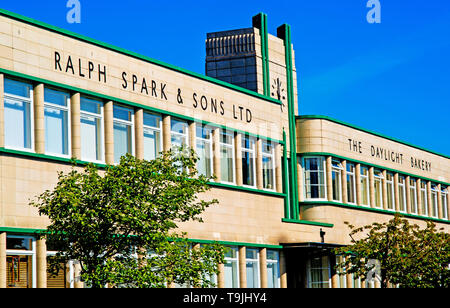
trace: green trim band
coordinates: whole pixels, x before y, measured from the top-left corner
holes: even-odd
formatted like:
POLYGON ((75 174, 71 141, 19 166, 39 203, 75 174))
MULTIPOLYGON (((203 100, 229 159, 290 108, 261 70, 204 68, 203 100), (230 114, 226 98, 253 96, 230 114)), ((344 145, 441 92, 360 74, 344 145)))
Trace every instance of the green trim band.
POLYGON ((0 15, 8 17, 28 24, 50 31, 91 44, 128 56, 177 72, 192 77, 234 90, 250 96, 264 100, 268 102, 280 105, 283 103, 271 97, 262 95, 258 93, 232 84, 207 76, 184 69, 146 56, 106 43, 58 27, 27 17, 0 8, 0 15))
POLYGON ((74 92, 78 92, 82 94, 101 99, 109 101, 113 101, 119 103, 139 108, 152 112, 159 113, 163 115, 169 115, 183 120, 195 122, 205 124, 223 129, 224 130, 232 131, 243 134, 281 144, 284 144, 283 141, 248 132, 218 124, 211 122, 196 119, 191 117, 178 114, 168 111, 136 103, 130 101, 99 93, 63 84, 40 78, 0 68, 0 73, 24 79, 33 80, 31 81, 47 84, 52 86, 62 88, 74 92))
POLYGON ((327 223, 318 222, 312 221, 300 220, 294 219, 282 218, 282 222, 291 223, 301 224, 319 226, 326 227, 330 227, 330 228, 334 226, 333 224, 327 223))
MULTIPOLYGON (((88 165, 90 162, 79 160, 59 157, 46 154, 39 154, 39 153, 23 151, 4 148, 0 148, 0 153, 5 153, 13 155, 31 157, 44 160, 51 161, 60 162, 68 164, 76 163, 76 164, 81 166, 88 165)), ((260 194, 283 198, 287 195, 284 193, 279 193, 274 191, 262 190, 254 188, 214 182, 208 182, 207 184, 213 187, 229 189, 240 191, 260 194)), ((92 163, 99 168, 104 168, 108 165, 97 163, 92 163)))
POLYGON ((342 203, 333 201, 303 201, 298 203, 300 206, 317 205, 328 205, 349 208, 359 210, 372 212, 391 215, 398 214, 407 218, 411 218, 423 220, 428 220, 432 221, 446 224, 450 224, 450 221, 442 219, 425 216, 414 214, 404 213, 395 211, 391 211, 383 209, 367 207, 363 206, 342 203))
POLYGON ((317 115, 300 115, 295 117, 297 118, 295 119, 319 119, 326 120, 352 128, 364 132, 393 141, 421 150, 425 151, 432 154, 440 156, 445 158, 450 159, 450 156, 433 151, 416 145, 411 144, 407 142, 391 137, 366 129, 360 127, 355 125, 351 124, 335 119, 331 118, 327 116, 317 115))
POLYGON ((302 157, 307 156, 330 156, 338 158, 345 160, 347 160, 353 163, 358 163, 380 169, 412 177, 441 184, 448 186, 450 186, 450 183, 445 182, 430 178, 413 174, 399 170, 390 168, 383 166, 363 161, 358 160, 351 158, 346 157, 332 153, 324 152, 305 152, 303 153, 298 153, 298 156, 302 157))
POLYGON ((208 182, 208 185, 219 188, 238 190, 245 192, 255 193, 259 194, 270 195, 276 197, 283 197, 283 199, 286 195, 285 193, 281 193, 273 191, 263 190, 255 188, 248 187, 222 183, 214 182, 208 182))
MULTIPOLYGON (((284 247, 280 245, 265 244, 251 243, 240 242, 222 241, 209 240, 195 239, 189 239, 187 240, 194 243, 207 244, 212 244, 217 243, 222 245, 235 246, 239 246, 258 247, 262 248, 281 249, 284 247)), ((0 232, 18 233, 27 234, 36 234, 41 233, 46 231, 46 229, 21 228, 9 227, 0 227, 0 232)))

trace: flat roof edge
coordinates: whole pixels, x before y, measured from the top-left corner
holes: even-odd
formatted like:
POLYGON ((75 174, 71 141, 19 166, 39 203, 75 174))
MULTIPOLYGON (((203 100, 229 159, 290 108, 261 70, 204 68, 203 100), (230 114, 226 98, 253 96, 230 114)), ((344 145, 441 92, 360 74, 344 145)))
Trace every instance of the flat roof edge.
POLYGON ((450 156, 440 153, 409 143, 396 138, 387 136, 383 134, 366 129, 343 121, 332 118, 328 116, 318 115, 296 115, 296 119, 316 119, 327 120, 339 124, 371 134, 380 137, 408 146, 439 156, 443 157, 450 160, 450 156))
POLYGON ((281 101, 278 100, 269 96, 266 96, 256 92, 204 75, 170 64, 145 56, 129 50, 82 35, 59 27, 55 26, 0 8, 0 16, 4 16, 56 33, 110 50, 128 56, 156 65, 163 67, 167 69, 215 84, 244 94, 276 104, 282 105, 281 101))

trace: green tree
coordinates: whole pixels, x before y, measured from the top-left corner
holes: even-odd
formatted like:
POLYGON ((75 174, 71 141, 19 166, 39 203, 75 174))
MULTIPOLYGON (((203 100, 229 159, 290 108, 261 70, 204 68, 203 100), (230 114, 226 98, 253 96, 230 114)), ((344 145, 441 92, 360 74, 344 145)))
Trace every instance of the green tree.
POLYGON ((217 244, 203 245, 193 250, 185 233, 176 233, 177 223, 191 220, 202 222, 200 215, 207 207, 218 203, 216 199, 208 201, 200 200, 197 195, 210 189, 207 182, 211 179, 197 173, 195 152, 184 149, 183 151, 168 151, 151 161, 139 160, 130 155, 123 156, 118 165, 109 165, 101 169, 92 164, 87 165, 84 169, 74 166, 67 174, 59 172, 56 186, 37 197, 31 204, 39 208, 39 214, 47 216, 50 222, 44 234, 48 242, 58 253, 50 264, 53 272, 57 271, 60 264, 68 260, 77 260, 81 266, 81 279, 93 287, 102 287, 106 285, 118 287, 164 287, 172 283, 187 284, 197 287, 207 287, 213 284, 208 278, 218 272, 217 264, 223 262, 223 247, 217 244))
POLYGON ((356 227, 346 223, 350 229, 351 245, 335 249, 336 254, 344 256, 343 261, 336 265, 339 274, 353 274, 364 279, 370 278, 368 274, 378 273, 382 288, 388 287, 388 283, 407 288, 448 288, 450 284, 449 268, 450 260, 450 234, 436 229, 436 225, 431 221, 427 221, 427 226, 422 229, 416 224, 411 224, 399 215, 397 215, 387 223, 375 223, 362 227, 356 227))

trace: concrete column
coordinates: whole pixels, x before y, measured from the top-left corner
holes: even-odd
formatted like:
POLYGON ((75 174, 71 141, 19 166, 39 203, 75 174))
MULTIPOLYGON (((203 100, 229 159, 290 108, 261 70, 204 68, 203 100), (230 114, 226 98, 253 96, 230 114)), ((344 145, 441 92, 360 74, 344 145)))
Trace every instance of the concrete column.
POLYGON ((356 198, 356 203, 359 205, 361 205, 361 179, 360 174, 361 170, 360 169, 361 165, 358 163, 356 164, 355 165, 355 174, 356 198))
POLYGON ((144 157, 144 143, 143 122, 143 109, 141 108, 136 108, 135 110, 134 117, 135 139, 135 157, 138 159, 142 160, 144 157))
POLYGON ((38 239, 36 242, 36 262, 37 284, 37 288, 47 288, 47 255, 46 240, 44 239, 38 239))
POLYGON ((256 181, 257 189, 263 189, 263 176, 262 153, 262 141, 261 139, 257 139, 256 144, 256 181))
POLYGON ((213 163, 214 175, 216 178, 216 182, 221 182, 221 164, 220 159, 221 161, 220 144, 220 129, 218 128, 214 128, 213 131, 212 139, 213 143, 213 163))
POLYGON ((246 247, 244 246, 240 246, 242 247, 239 247, 238 259, 239 265, 239 276, 240 288, 245 288, 247 287, 246 272, 246 247))
POLYGON ((369 193, 370 207, 376 207, 375 200, 375 195, 374 176, 374 167, 369 167, 369 193))
POLYGON ((104 122, 105 156, 105 160, 106 164, 110 164, 110 165, 114 164, 114 134, 113 111, 113 101, 109 101, 104 104, 104 122))
POLYGON ((450 220, 450 187, 447 187, 447 193, 448 191, 447 196, 447 219, 450 220))
POLYGON ((70 98, 70 104, 71 126, 71 156, 77 159, 81 159, 81 135, 80 112, 80 93, 73 93, 70 98))
POLYGON ((171 148, 171 116, 167 115, 164 115, 162 121, 162 127, 163 147, 163 151, 169 151, 171 148))
MULTIPOLYGON (((283 182, 282 175, 282 145, 280 144, 276 144, 275 147, 275 169, 276 177, 275 175, 276 181, 276 191, 280 193, 284 192, 283 191, 283 187, 282 186, 283 182)), ((300 180, 302 177, 299 178, 299 182, 300 184, 300 180)), ((301 191, 300 189, 299 192, 301 191)))
POLYGON ((81 266, 79 262, 75 262, 73 265, 74 269, 74 279, 75 277, 74 284, 74 288, 84 288, 84 282, 83 282, 80 280, 81 266))
POLYGON ((333 197, 332 178, 332 158, 333 157, 330 156, 326 157, 326 182, 327 200, 329 201, 333 201, 333 197))
POLYGON ((400 204, 399 193, 399 189, 398 185, 399 181, 399 177, 398 173, 395 173, 394 176, 394 191, 395 199, 394 197, 395 203, 395 211, 399 212, 400 207, 399 202, 400 204))
POLYGON ((0 147, 4 147, 5 143, 4 121, 4 75, 0 73, 0 147))
POLYGON ((438 193, 438 198, 437 196, 438 200, 438 218, 441 219, 443 218, 442 204, 441 191, 441 184, 439 184, 437 185, 438 193))
POLYGON ((242 162, 242 149, 241 151, 242 143, 242 134, 238 133, 237 133, 234 138, 235 144, 235 165, 236 181, 236 185, 241 186, 243 185, 243 181, 242 162))
POLYGON ((34 87, 33 93, 34 103, 34 139, 35 149, 36 153, 45 154, 45 129, 44 106, 44 84, 39 84, 34 87))
POLYGON ((286 263, 286 259, 285 254, 283 250, 281 250, 280 253, 280 265, 279 263, 280 271, 280 287, 283 288, 287 288, 287 278, 286 263))
MULTIPOLYGON (((189 140, 188 140, 190 148, 196 150, 196 130, 197 124, 195 121, 188 123, 188 136, 189 140)), ((199 123, 198 125, 200 125, 199 123)))
POLYGON ((341 163, 343 169, 341 172, 342 185, 341 189, 342 193, 342 201, 343 203, 347 203, 348 202, 347 191, 347 187, 346 166, 346 160, 342 160, 341 163))
POLYGON ((383 170, 382 173, 383 177, 382 182, 382 188, 383 192, 382 196, 383 200, 383 209, 387 210, 388 197, 387 196, 387 174, 386 170, 383 170))
POLYGON ((0 232, 0 289, 3 289, 7 287, 7 272, 6 251, 6 232, 0 232))
POLYGON ((218 264, 218 271, 219 269, 217 287, 220 288, 225 288, 225 268, 223 263, 219 263, 221 264, 218 264))
POLYGON ((267 288, 268 284, 267 279, 267 259, 266 248, 261 248, 259 251, 259 258, 260 278, 260 287, 263 288, 267 288))
POLYGON ((406 204, 406 211, 407 213, 411 213, 411 206, 410 189, 410 176, 405 176, 405 186, 406 204))

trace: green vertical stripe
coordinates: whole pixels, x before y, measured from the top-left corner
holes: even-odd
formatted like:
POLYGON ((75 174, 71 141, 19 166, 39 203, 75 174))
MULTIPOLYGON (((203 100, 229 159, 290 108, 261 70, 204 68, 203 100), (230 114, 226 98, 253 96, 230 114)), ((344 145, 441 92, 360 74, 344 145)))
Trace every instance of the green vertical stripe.
POLYGON ((289 185, 289 179, 288 162, 287 153, 286 138, 286 134, 283 128, 283 139, 284 143, 283 148, 283 192, 285 195, 284 202, 285 218, 286 218, 290 219, 291 217, 290 202, 289 185))
POLYGON ((280 34, 284 37, 286 66, 287 92, 289 127, 289 140, 291 156, 290 161, 290 175, 291 213, 291 219, 299 219, 298 192, 297 163, 296 133, 295 116, 295 102, 293 80, 292 66, 291 33, 290 26, 286 24, 278 28, 280 34))
POLYGON ((263 94, 266 96, 270 96, 270 88, 269 65, 268 36, 267 23, 267 15, 263 13, 259 13, 258 15, 254 16, 253 21, 253 26, 259 28, 260 32, 261 42, 261 56, 262 60, 263 82, 263 94))

